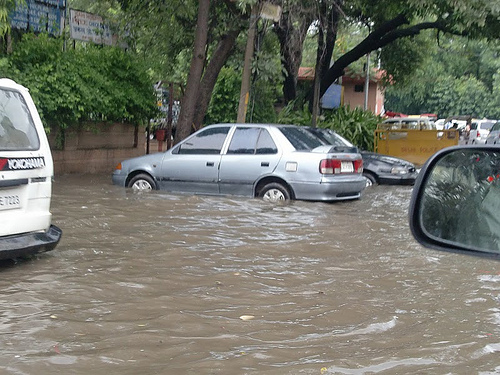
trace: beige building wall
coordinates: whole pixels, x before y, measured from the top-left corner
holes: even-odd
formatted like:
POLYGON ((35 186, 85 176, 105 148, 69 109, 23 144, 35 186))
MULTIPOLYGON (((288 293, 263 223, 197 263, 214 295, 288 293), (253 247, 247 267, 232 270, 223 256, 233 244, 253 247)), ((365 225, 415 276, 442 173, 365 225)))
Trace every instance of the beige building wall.
MULTIPOLYGON (((343 93, 344 94, 343 101, 343 105, 348 105, 352 108, 359 107, 363 108, 365 100, 364 83, 363 81, 355 81, 343 79, 343 83, 342 84, 344 88, 343 93), (363 91, 360 92, 356 90, 356 87, 362 87, 363 91)), ((384 97, 383 92, 380 88, 380 84, 372 81, 369 86, 368 99, 367 105, 369 110, 378 115, 383 111, 383 107, 384 97)))

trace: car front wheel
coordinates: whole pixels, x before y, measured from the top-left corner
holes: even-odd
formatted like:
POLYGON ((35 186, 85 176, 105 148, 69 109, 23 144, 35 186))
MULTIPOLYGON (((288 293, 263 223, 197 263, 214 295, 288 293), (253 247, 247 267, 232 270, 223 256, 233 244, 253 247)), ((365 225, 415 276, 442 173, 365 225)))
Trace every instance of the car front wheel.
POLYGON ((274 182, 265 185, 259 192, 258 196, 265 201, 269 202, 273 202, 286 201, 292 199, 289 191, 286 187, 279 183, 274 182))
POLYGON ((131 179, 128 184, 128 187, 133 189, 134 190, 141 190, 139 191, 148 190, 154 190, 156 189, 156 185, 154 181, 149 175, 143 174, 138 174, 131 179))

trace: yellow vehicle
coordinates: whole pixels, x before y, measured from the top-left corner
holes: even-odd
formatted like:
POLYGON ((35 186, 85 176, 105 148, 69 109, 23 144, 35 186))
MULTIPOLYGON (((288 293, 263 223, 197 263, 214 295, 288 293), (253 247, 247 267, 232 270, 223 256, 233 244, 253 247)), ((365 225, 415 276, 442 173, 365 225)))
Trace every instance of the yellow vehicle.
POLYGON ((392 130, 408 129, 417 130, 435 130, 436 128, 434 122, 431 118, 423 116, 413 115, 405 117, 396 117, 385 120, 382 124, 379 125, 379 129, 392 130))
POLYGON ((456 129, 444 130, 437 130, 433 120, 428 117, 416 116, 410 116, 406 117, 397 117, 386 120, 376 128, 374 139, 374 152, 384 154, 404 159, 413 163, 418 166, 423 165, 429 157, 439 150, 450 146, 457 145, 459 140, 459 133, 456 129))

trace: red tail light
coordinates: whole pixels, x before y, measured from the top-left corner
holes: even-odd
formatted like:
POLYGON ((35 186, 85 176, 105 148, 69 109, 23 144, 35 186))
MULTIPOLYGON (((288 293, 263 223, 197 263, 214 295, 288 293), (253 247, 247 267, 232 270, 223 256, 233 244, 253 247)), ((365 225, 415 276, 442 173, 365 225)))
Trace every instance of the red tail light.
POLYGON ((363 171, 363 161, 362 159, 358 159, 353 161, 355 170, 355 173, 362 173, 363 171))
POLYGON ((479 131, 477 131, 477 133, 476 137, 479 138, 481 137, 481 135, 479 131))
POLYGON ((331 159, 325 159, 320 162, 319 170, 321 174, 339 174, 358 173, 362 173, 363 169, 363 163, 362 159, 351 160, 331 159))

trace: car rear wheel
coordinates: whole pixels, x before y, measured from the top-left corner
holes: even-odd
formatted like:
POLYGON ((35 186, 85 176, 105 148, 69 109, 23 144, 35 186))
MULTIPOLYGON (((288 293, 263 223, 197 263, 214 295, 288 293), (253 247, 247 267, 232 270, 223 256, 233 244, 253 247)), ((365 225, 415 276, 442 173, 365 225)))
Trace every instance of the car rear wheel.
POLYGON ((156 189, 156 185, 154 181, 149 175, 145 174, 138 174, 131 179, 128 184, 128 187, 133 189, 134 190, 154 190, 156 189))
POLYGON ((286 187, 279 183, 274 182, 265 185, 259 192, 258 196, 265 201, 270 202, 276 202, 290 200, 291 196, 289 191, 286 187))
POLYGON ((370 187, 378 184, 377 183, 376 177, 369 173, 363 173, 363 177, 365 177, 366 183, 366 187, 370 187))

